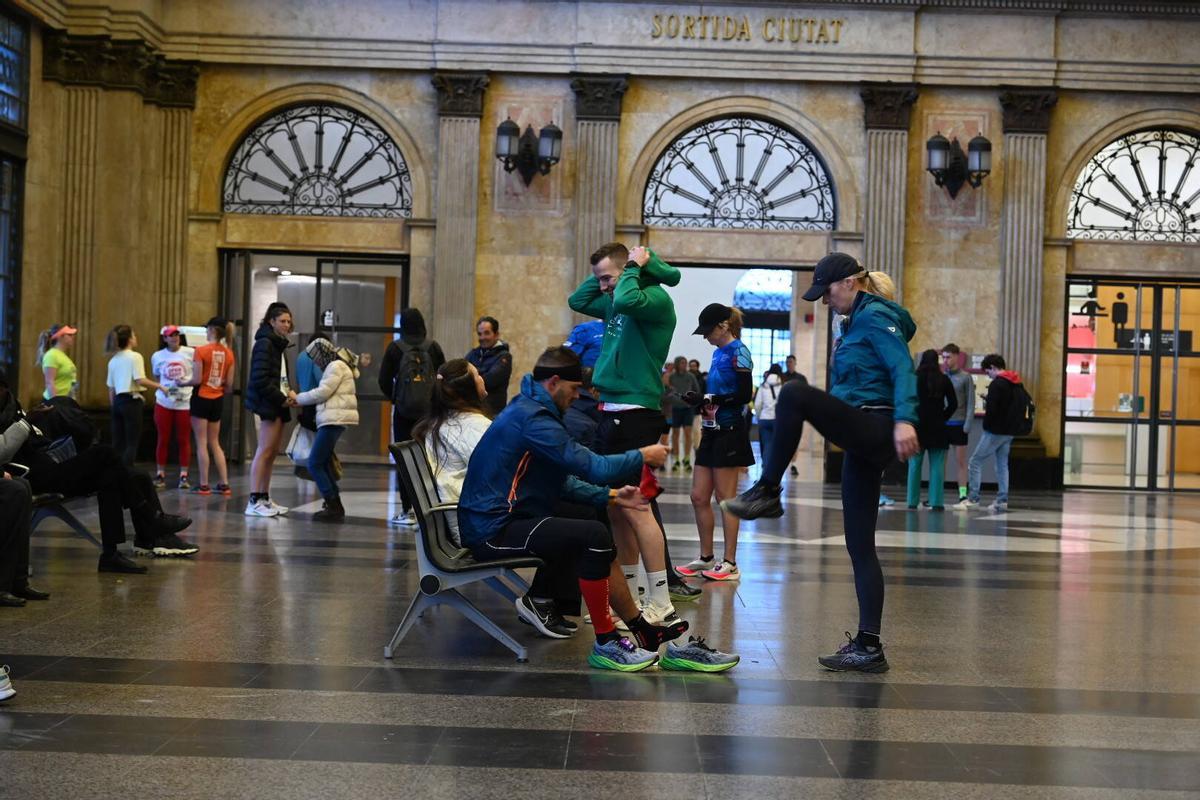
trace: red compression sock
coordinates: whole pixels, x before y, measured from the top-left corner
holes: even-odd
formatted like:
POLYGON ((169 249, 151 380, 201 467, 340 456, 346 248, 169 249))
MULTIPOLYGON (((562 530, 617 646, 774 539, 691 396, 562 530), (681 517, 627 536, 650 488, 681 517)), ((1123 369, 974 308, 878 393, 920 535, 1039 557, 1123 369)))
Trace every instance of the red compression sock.
POLYGON ((583 598, 591 616, 596 636, 613 633, 614 625, 608 610, 609 582, 608 578, 597 580, 590 580, 579 578, 579 584, 583 598))

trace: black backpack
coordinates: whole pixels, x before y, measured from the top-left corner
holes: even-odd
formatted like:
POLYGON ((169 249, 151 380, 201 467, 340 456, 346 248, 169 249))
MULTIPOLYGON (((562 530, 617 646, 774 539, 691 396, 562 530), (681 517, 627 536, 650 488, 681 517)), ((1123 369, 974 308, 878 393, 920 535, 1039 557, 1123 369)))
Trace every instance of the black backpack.
POLYGON ((399 341, 395 343, 402 353, 393 389, 393 403, 396 410, 403 418, 415 419, 424 416, 430 410, 433 387, 434 371, 428 344, 412 345, 399 341))
POLYGON ((1013 384, 1012 400, 1009 412, 1009 423, 1008 428, 1014 436, 1027 436, 1033 432, 1036 412, 1036 407, 1031 397, 1022 384, 1013 384))

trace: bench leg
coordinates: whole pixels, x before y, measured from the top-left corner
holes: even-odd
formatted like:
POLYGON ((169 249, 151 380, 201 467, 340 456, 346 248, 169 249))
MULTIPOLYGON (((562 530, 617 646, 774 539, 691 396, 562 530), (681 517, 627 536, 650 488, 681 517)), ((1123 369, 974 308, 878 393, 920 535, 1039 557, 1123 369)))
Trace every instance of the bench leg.
POLYGON ((464 596, 458 590, 453 589, 442 593, 437 597, 441 602, 455 608, 476 625, 515 653, 519 662, 528 662, 527 650, 499 627, 464 596))
POLYGON ((529 584, 514 570, 506 570, 504 577, 514 586, 517 593, 522 596, 528 592, 530 588, 529 584))
POLYGON ((485 582, 488 586, 512 603, 517 602, 519 596, 503 581, 498 577, 485 578, 485 582))
POLYGON ((428 609, 438 604, 438 600, 418 591, 414 596, 400 624, 384 650, 385 659, 391 659, 395 648, 406 635, 419 617, 428 609))
POLYGON ((41 522, 48 518, 55 518, 67 524, 76 535, 93 543, 96 547, 101 548, 101 542, 67 509, 60 507, 49 506, 35 510, 31 522, 31 531, 37 529, 41 522))

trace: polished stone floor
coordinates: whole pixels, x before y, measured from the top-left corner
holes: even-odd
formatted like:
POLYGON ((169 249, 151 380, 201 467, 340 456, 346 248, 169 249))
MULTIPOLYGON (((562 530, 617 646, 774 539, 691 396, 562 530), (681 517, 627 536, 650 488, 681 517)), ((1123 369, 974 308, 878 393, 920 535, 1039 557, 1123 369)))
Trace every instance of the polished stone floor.
MULTIPOLYGON (((1007 515, 881 511, 879 542, 888 588, 884 638, 893 670, 878 677, 820 671, 815 656, 838 646, 857 616, 835 489, 816 484, 811 462, 787 489, 788 515, 744 526, 739 560, 741 584, 706 585, 701 602, 677 605, 696 631, 744 658, 728 675, 601 673, 587 668, 588 628, 569 641, 537 640, 490 591, 470 596, 531 652, 526 665, 446 608, 426 615, 388 662, 381 651, 417 586, 412 533, 388 527, 390 474, 377 467, 352 467, 343 486, 351 517, 344 526, 319 526, 306 518, 319 504, 310 486, 280 472, 273 496, 296 509, 285 519, 246 519, 244 477, 232 499, 164 492, 164 504, 196 518, 189 535, 204 549, 193 560, 154 560, 148 576, 97 575, 94 548, 54 522, 38 529, 33 552, 37 584, 55 593, 51 602, 0 610, 0 663, 9 663, 18 695, 0 706, 0 797, 353 798, 369 796, 547 798, 619 795, 625 798, 1101 798, 1200 797, 1200 497, 1106 493, 1016 495, 1007 515)), ((696 554, 686 478, 669 476, 663 506, 676 562, 696 554)), ((94 507, 84 502, 80 519, 95 525, 94 507)))

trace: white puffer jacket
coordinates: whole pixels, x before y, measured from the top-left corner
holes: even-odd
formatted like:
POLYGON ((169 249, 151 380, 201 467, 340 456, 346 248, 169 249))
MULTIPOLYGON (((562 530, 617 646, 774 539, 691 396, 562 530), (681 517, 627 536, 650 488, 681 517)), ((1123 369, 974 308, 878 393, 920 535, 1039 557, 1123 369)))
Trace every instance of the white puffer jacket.
POLYGON ((340 359, 335 359, 329 363, 323 372, 319 385, 311 390, 297 395, 297 403, 302 406, 317 405, 316 420, 317 426, 337 425, 344 426, 357 425, 359 421, 355 381, 359 372, 340 359))

